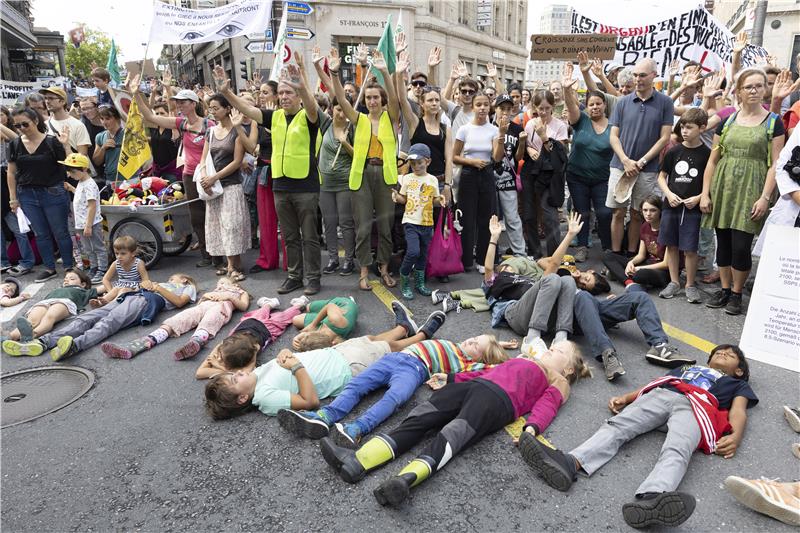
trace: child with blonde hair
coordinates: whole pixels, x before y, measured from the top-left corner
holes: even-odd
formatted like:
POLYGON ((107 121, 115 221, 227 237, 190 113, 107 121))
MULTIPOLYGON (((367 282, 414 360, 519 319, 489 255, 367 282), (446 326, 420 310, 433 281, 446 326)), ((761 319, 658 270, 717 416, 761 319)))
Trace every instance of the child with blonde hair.
POLYGON ((110 266, 103 277, 102 282, 106 292, 102 297, 90 300, 90 306, 95 307, 100 307, 116 299, 124 293, 138 291, 143 280, 149 280, 149 276, 146 270, 144 262, 135 255, 139 245, 134 238, 129 236, 121 236, 114 240, 113 247, 116 258, 110 266))

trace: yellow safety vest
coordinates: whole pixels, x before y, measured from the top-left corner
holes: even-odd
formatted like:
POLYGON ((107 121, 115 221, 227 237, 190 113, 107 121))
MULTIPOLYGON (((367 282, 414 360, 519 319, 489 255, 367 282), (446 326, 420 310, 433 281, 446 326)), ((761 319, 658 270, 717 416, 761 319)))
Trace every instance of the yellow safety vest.
POLYGON ((310 168, 310 134, 305 110, 301 109, 287 127, 285 110, 275 110, 272 115, 271 129, 272 141, 271 172, 273 178, 289 177, 295 179, 304 179, 308 177, 310 168))
MULTIPOLYGON (((372 130, 371 122, 368 116, 360 113, 356 127, 353 146, 354 150, 349 178, 349 186, 351 190, 360 190, 372 130)), ((380 118, 377 138, 381 143, 383 151, 383 170, 384 180, 387 185, 395 185, 398 180, 398 175, 396 158, 397 148, 395 130, 389 117, 388 112, 384 111, 380 118)))

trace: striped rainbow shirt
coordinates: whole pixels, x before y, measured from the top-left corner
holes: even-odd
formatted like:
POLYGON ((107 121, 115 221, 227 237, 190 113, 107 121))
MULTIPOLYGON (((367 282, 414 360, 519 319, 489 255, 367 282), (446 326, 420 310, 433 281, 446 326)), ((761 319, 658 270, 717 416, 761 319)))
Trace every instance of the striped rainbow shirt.
POLYGON ((417 357, 426 367, 431 375, 435 373, 444 373, 448 374, 490 368, 494 366, 478 362, 472 362, 455 342, 434 339, 418 342, 406 348, 402 353, 417 357))

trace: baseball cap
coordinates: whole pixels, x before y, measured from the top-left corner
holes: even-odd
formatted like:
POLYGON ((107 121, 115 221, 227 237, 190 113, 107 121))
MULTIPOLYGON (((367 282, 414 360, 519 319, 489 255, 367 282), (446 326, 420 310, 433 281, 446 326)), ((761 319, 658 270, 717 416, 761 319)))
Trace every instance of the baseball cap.
POLYGON ((19 280, 15 278, 10 276, 7 276, 3 278, 2 283, 10 283, 16 287, 16 289, 15 294, 11 297, 15 297, 19 295, 21 291, 21 284, 19 280))
POLYGON ((511 97, 507 94, 504 93, 497 96, 494 103, 494 106, 497 107, 505 103, 508 103, 513 104, 513 99, 512 101, 511 97))
POLYGON ((430 150, 428 146, 422 143, 416 143, 410 147, 409 154, 408 152, 407 160, 416 160, 420 159, 431 158, 431 154, 430 150))
POLYGON ((60 98, 66 101, 67 97, 66 92, 61 87, 53 86, 47 88, 41 89, 37 92, 44 95, 48 93, 54 94, 60 98))
POLYGON ((193 90, 184 89, 179 91, 176 95, 170 97, 170 99, 177 100, 190 100, 196 103, 200 101, 197 95, 193 90))
POLYGON ((82 154, 78 153, 70 153, 64 161, 59 161, 59 163, 65 166, 73 168, 90 168, 90 163, 88 157, 82 154))

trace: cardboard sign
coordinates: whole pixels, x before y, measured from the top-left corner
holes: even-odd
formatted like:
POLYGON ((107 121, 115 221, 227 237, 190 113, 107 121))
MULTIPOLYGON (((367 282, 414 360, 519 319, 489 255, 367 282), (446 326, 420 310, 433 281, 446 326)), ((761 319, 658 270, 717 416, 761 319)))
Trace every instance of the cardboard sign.
POLYGON ((740 342, 741 347, 748 358, 795 371, 800 373, 800 298, 800 228, 768 224, 763 230, 767 232, 761 258, 740 342))
POLYGON ((154 63, 153 63, 152 59, 147 59, 144 63, 143 73, 140 71, 141 61, 134 61, 125 63, 125 67, 130 76, 141 73, 143 80, 149 77, 156 77, 157 75, 154 63))
POLYGON ((616 52, 616 36, 603 34, 533 34, 530 39, 531 43, 530 60, 545 60, 558 59, 574 61, 579 51, 586 50, 591 58, 599 58, 605 60, 613 59, 616 52))

